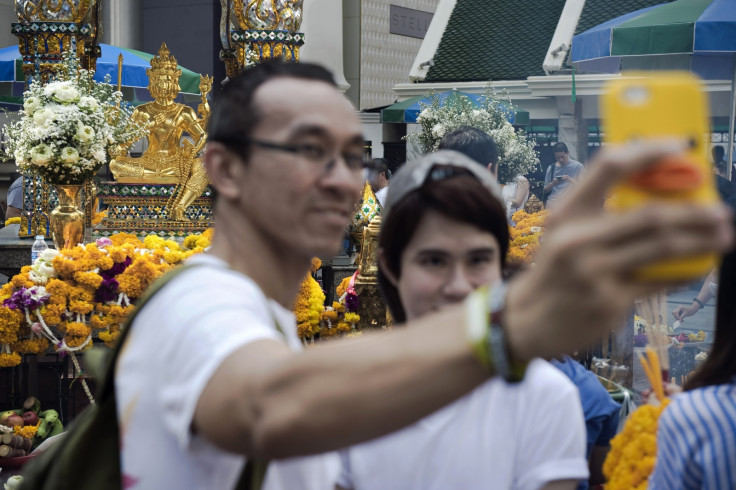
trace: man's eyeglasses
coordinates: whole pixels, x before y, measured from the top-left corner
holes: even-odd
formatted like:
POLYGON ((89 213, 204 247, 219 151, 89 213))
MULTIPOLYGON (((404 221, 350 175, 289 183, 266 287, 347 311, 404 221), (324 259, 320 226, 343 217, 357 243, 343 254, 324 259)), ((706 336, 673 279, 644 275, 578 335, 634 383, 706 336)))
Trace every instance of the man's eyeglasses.
MULTIPOLYGON (((236 138, 226 138, 221 140, 221 142, 231 146, 253 145, 264 149, 291 153, 301 158, 319 168, 324 172, 328 172, 335 164, 337 155, 330 151, 322 145, 311 143, 297 143, 293 144, 272 142, 253 138, 241 137, 236 138)), ((346 151, 340 155, 350 171, 357 172, 361 171, 367 165, 363 151, 346 151)))

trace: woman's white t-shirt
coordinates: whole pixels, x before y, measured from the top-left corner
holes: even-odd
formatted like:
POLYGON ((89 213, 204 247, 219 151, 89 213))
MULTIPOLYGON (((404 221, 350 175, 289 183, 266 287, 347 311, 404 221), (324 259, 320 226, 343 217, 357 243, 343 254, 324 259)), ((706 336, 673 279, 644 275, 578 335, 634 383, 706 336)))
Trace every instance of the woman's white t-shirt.
POLYGON ((502 197, 505 207, 507 220, 513 227, 515 224, 512 219, 513 214, 522 209, 529 198, 530 194, 528 189, 523 200, 519 206, 512 206, 511 200, 515 198, 518 186, 521 179, 525 180, 527 179, 520 175, 503 187, 502 192, 502 197))
POLYGON ((432 490, 465 489, 531 490, 540 488, 550 481, 588 479, 588 465, 585 454, 586 444, 584 417, 577 389, 565 375, 545 361, 535 360, 530 365, 522 383, 509 384, 497 378, 488 381, 469 394, 403 430, 341 451, 342 469, 339 483, 342 487, 364 490, 432 490))

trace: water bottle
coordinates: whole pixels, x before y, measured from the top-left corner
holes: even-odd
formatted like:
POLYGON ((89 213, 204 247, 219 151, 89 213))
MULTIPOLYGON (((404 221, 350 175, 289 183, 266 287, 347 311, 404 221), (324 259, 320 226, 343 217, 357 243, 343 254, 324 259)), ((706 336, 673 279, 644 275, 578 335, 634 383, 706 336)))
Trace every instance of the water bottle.
POLYGON ((42 235, 37 235, 31 249, 31 259, 33 264, 36 259, 40 256, 42 252, 46 250, 48 247, 45 241, 45 237, 42 235))

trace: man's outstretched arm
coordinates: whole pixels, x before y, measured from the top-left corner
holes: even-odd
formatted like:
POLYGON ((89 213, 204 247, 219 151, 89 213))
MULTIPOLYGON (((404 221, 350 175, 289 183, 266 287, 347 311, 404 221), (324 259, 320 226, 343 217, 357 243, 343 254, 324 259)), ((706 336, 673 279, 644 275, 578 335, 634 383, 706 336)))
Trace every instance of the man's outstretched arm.
MULTIPOLYGON (((236 351, 223 362, 200 397, 193 420, 193 429, 224 449, 265 458, 279 458, 336 449, 376 437, 406 426, 466 393, 493 374, 475 358, 466 339, 465 308, 457 304, 391 331, 315 346, 302 353, 293 353, 285 346, 273 341, 257 341, 236 351)), ((623 324, 624 313, 637 299, 672 283, 643 283, 634 279, 634 270, 659 260, 727 250, 734 240, 730 214, 723 206, 655 204, 620 215, 601 210, 601 197, 619 179, 652 163, 656 158, 685 148, 674 141, 601 150, 584 185, 577 187, 548 218, 547 232, 535 266, 509 283, 504 322, 510 355, 520 361, 563 354, 585 346, 623 324)))

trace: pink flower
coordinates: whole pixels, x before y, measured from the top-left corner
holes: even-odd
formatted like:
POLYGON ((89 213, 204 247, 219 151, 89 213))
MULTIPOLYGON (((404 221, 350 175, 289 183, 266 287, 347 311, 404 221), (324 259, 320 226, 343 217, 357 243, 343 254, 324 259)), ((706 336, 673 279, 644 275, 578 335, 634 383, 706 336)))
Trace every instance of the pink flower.
POLYGON ((31 329, 33 332, 34 333, 38 335, 41 335, 43 328, 41 324, 42 323, 36 322, 32 324, 31 329))
POLYGON ((112 245, 112 242, 110 238, 106 237, 102 237, 97 239, 95 243, 98 248, 104 248, 104 247, 112 245))

